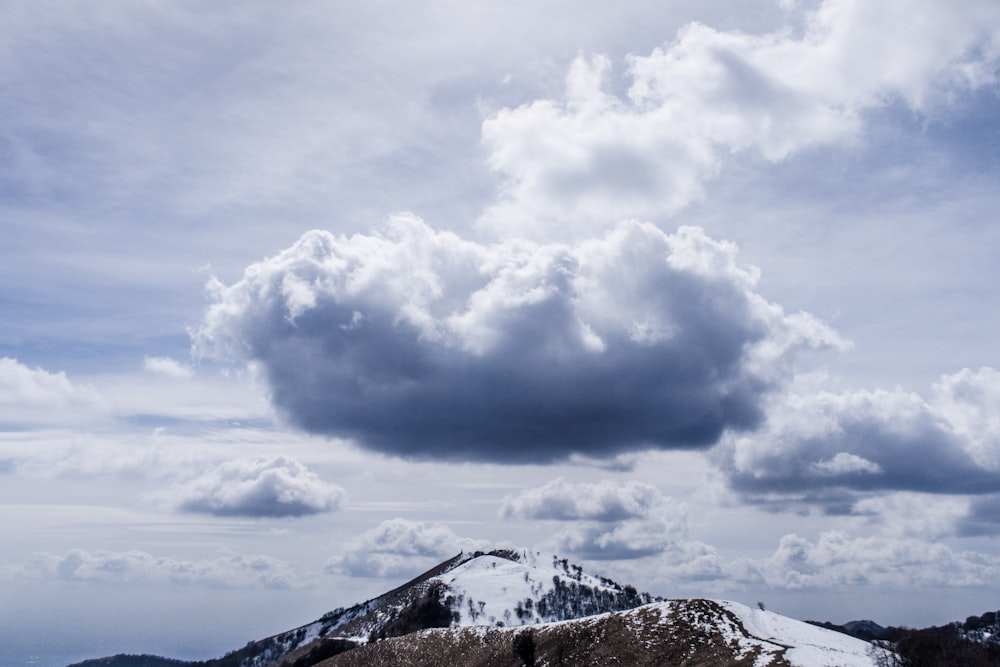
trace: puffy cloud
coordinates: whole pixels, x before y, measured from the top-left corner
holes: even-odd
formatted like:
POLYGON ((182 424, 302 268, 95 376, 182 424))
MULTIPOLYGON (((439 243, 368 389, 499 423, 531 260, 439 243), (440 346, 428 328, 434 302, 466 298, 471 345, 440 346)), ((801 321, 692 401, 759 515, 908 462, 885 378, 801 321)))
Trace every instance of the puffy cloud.
POLYGON ((834 477, 855 473, 864 473, 877 474, 883 472, 882 468, 877 464, 854 454, 839 451, 832 459, 815 462, 812 467, 822 475, 834 477))
POLYGON ((348 237, 317 231, 307 233, 290 249, 246 269, 243 279, 229 287, 214 284, 213 302, 193 337, 196 353, 242 359, 258 364, 267 378, 272 402, 289 421, 310 432, 353 438, 362 446, 405 457, 517 462, 558 460, 576 453, 600 458, 639 448, 708 447, 727 429, 744 430, 758 425, 765 396, 786 380, 794 354, 801 349, 841 345, 835 334, 808 314, 787 314, 755 293, 756 270, 738 265, 735 245, 710 239, 698 228, 683 228, 669 236, 650 224, 623 223, 602 237, 569 245, 514 242, 483 246, 431 229, 418 218, 395 216, 382 232, 348 237))
POLYGON ((678 544, 677 539, 686 533, 686 512, 678 516, 660 516, 629 520, 616 524, 585 522, 570 526, 558 531, 551 540, 552 552, 570 553, 581 558, 592 560, 626 560, 646 557, 661 553, 678 544))
POLYGON ((297 460, 279 456, 272 459, 261 458, 251 461, 238 460, 225 462, 214 469, 176 489, 171 495, 181 510, 223 516, 278 517, 300 516, 338 510, 346 494, 341 487, 324 481, 297 460))
POLYGON ((1000 372, 985 367, 977 372, 966 370, 942 378, 928 398, 900 390, 790 393, 770 410, 767 421, 757 432, 730 435, 714 454, 736 488, 764 498, 810 497, 821 500, 837 496, 827 494, 832 490, 867 491, 900 490, 958 494, 983 494, 995 491, 1000 483, 1000 423, 996 416, 1000 403, 1000 372))
POLYGON ((193 375, 193 371, 188 367, 173 359, 168 357, 146 356, 144 359, 144 368, 149 371, 177 378, 188 378, 193 375))
POLYGON ((934 386, 931 400, 934 410, 947 424, 949 429, 961 440, 963 448, 979 467, 1000 473, 1000 371, 987 367, 974 371, 967 369, 944 377, 934 386))
POLYGON ((718 173, 726 154, 751 150, 774 162, 807 148, 847 143, 860 137, 866 112, 899 100, 920 111, 959 92, 994 83, 1000 52, 1000 8, 989 0, 969 0, 959 8, 913 0, 889 3, 866 3, 855 0, 825 0, 802 16, 802 29, 788 27, 766 35, 718 31, 701 24, 690 24, 680 30, 675 40, 645 56, 632 56, 628 62, 629 87, 624 98, 606 92, 612 63, 604 56, 579 57, 567 74, 565 100, 545 99, 498 112, 483 122, 482 134, 491 167, 504 178, 497 203, 485 213, 480 223, 503 235, 555 238, 591 233, 612 221, 630 217, 653 218, 675 212, 703 196, 703 184, 718 173))
POLYGON ((77 390, 63 372, 51 373, 39 368, 29 368, 13 358, 3 357, 0 361, 0 396, 4 402, 26 401, 41 402, 57 402, 69 399, 76 395, 77 390))
POLYGON ((881 535, 910 538, 937 539, 954 536, 962 532, 961 527, 970 514, 970 503, 968 497, 906 492, 893 492, 861 498, 855 502, 851 514, 866 517, 877 526, 881 535))
POLYGON ((748 565, 746 572, 755 572, 768 585, 791 589, 832 588, 847 586, 888 586, 892 587, 937 586, 993 586, 1000 574, 1000 557, 974 552, 957 552, 945 544, 910 538, 852 537, 840 531, 828 531, 822 533, 817 541, 813 542, 794 534, 784 536, 773 555, 748 565))
POLYGON ((74 384, 64 372, 53 373, 38 367, 32 368, 13 358, 1 357, 0 362, 0 421, 22 422, 26 420, 52 422, 71 415, 76 418, 96 408, 106 407, 100 393, 91 386, 74 384))
MULTIPOLYGON (((684 584, 693 584, 692 590, 698 595, 704 595, 707 590, 721 590, 733 580, 740 586, 749 578, 743 575, 738 565, 725 559, 715 547, 696 540, 683 540, 669 543, 662 549, 643 558, 603 562, 600 567, 609 572, 612 577, 620 581, 646 581, 651 590, 671 590, 676 594, 684 584)), ((753 576, 758 576, 754 569, 753 576)))
POLYGON ((489 542, 459 537, 447 526, 441 523, 390 519, 351 540, 341 553, 326 561, 325 571, 330 574, 343 574, 356 577, 373 577, 384 578, 415 575, 462 551, 490 548, 489 542))
POLYGON ((362 577, 392 578, 413 576, 460 552, 490 548, 489 542, 458 537, 447 525, 434 522, 416 522, 398 518, 389 520, 351 540, 342 552, 328 560, 325 566, 326 573, 362 577))
POLYGON ((57 578, 70 581, 84 581, 108 583, 135 583, 142 582, 180 584, 198 586, 239 588, 250 587, 285 588, 306 586, 311 584, 310 578, 288 563, 265 556, 225 552, 216 558, 208 560, 187 560, 174 557, 155 556, 143 551, 111 552, 104 551, 92 552, 81 549, 74 549, 61 556, 44 553, 35 554, 17 572, 22 576, 33 578, 57 578))
POLYGON ((594 484, 581 483, 571 484, 560 478, 535 489, 530 489, 504 499, 499 515, 505 519, 589 520, 607 522, 617 521, 644 516, 663 499, 662 493, 652 485, 636 481, 629 481, 623 484, 616 484, 607 480, 594 484))
POLYGON ((553 551, 571 553, 583 558, 598 560, 615 560, 641 558, 676 548, 687 537, 687 511, 685 506, 665 496, 654 486, 636 480, 618 484, 607 480, 595 484, 581 483, 573 484, 557 479, 539 488, 527 490, 505 499, 500 508, 500 516, 505 519, 525 519, 573 522, 555 533, 551 546, 553 551))

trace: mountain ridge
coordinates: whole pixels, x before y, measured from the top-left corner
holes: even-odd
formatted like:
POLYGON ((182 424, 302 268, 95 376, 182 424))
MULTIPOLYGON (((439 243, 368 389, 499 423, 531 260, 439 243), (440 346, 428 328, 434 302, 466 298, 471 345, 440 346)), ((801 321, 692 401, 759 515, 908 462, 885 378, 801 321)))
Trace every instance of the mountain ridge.
POLYGON ((867 642, 733 602, 710 600, 663 600, 606 578, 591 575, 567 559, 526 549, 502 549, 459 554, 385 593, 348 608, 338 608, 305 625, 255 641, 216 659, 186 662, 147 656, 116 656, 78 663, 70 667, 339 667, 368 664, 393 665, 534 665, 536 658, 546 664, 663 664, 694 660, 703 665, 742 665, 871 667, 867 642))

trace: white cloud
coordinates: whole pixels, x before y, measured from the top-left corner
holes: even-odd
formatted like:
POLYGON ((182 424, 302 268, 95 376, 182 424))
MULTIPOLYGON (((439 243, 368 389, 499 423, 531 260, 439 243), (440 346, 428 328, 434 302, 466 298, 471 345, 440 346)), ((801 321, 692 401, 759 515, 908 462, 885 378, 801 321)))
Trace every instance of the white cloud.
POLYGON ((867 518, 878 527, 880 534, 893 537, 916 538, 930 540, 956 536, 970 511, 970 503, 968 498, 961 496, 947 496, 906 492, 897 492, 858 499, 852 509, 852 514, 867 518))
POLYGON ((251 461, 239 460, 224 462, 213 470, 167 493, 181 510, 224 516, 277 517, 301 516, 338 510, 346 496, 344 490, 338 486, 324 481, 298 461, 280 456, 272 459, 260 458, 251 461))
POLYGON ((771 405, 766 423, 756 432, 728 436, 713 454, 735 487, 752 495, 785 494, 810 497, 822 502, 827 489, 863 491, 906 490, 953 494, 994 492, 1000 482, 1000 432, 995 414, 1000 402, 1000 372, 985 367, 977 371, 964 370, 942 378, 928 398, 903 390, 791 392, 771 405))
POLYGON ((934 386, 931 400, 935 411, 948 425, 951 431, 962 440, 962 446, 979 467, 1000 473, 1000 372, 992 368, 982 368, 977 371, 965 369, 954 374, 945 376, 934 386))
POLYGON ((831 458, 817 462, 811 465, 820 475, 834 477, 856 473, 877 474, 883 472, 881 466, 855 454, 844 452, 839 452, 831 458))
POLYGON ((214 587, 245 588, 252 587, 283 588, 296 588, 312 585, 311 578, 289 563, 264 556, 225 552, 216 558, 205 560, 187 560, 175 557, 155 556, 143 551, 110 552, 106 551, 91 552, 83 549, 74 549, 61 556, 45 553, 36 554, 14 571, 21 576, 31 578, 56 578, 71 581, 132 584, 145 582, 214 587))
POLYGON ((501 505, 500 516, 504 519, 565 520, 588 520, 610 522, 645 516, 655 506, 664 501, 661 492, 650 484, 634 481, 619 484, 606 480, 595 484, 566 482, 563 478, 558 478, 538 488, 525 490, 514 496, 507 496, 501 505))
POLYGON ((770 586, 792 589, 813 589, 855 586, 921 587, 940 586, 994 586, 1000 573, 1000 558, 987 554, 954 550, 945 544, 910 538, 870 537, 852 537, 840 531, 824 531, 815 543, 794 534, 784 536, 773 555, 750 566, 770 586))
POLYGON ((189 378, 194 374, 191 368, 169 357, 145 356, 143 362, 144 368, 148 371, 178 378, 189 378))
POLYGON ((842 530, 827 529, 811 540, 794 533, 782 536, 771 554, 757 558, 729 554, 717 547, 694 540, 677 541, 644 558, 605 563, 605 567, 628 580, 642 579, 665 590, 684 590, 703 596, 710 590, 722 594, 751 590, 812 591, 857 591, 890 593, 895 590, 941 588, 995 588, 1000 568, 1000 558, 990 553, 958 549, 929 535, 890 533, 873 536, 856 536, 842 530))
POLYGON ((21 421, 29 417, 33 420, 43 418, 47 421, 60 421, 60 411, 71 411, 73 416, 78 416, 82 410, 105 407, 101 394, 91 386, 74 384, 63 371, 53 373, 38 367, 30 367, 13 358, 3 357, 0 363, 0 418, 15 421, 21 421))
POLYGON ((77 396, 77 390, 63 372, 51 373, 39 368, 30 368, 11 358, 5 357, 0 360, 0 397, 5 402, 62 402, 77 396))
POLYGON ((266 374, 273 404, 294 424, 311 432, 355 438, 359 445, 405 457, 503 461, 554 460, 578 454, 600 457, 641 448, 708 447, 727 429, 744 430, 759 423, 764 398, 788 378, 797 351, 843 345, 830 329, 805 313, 788 314, 754 292, 757 270, 739 265, 735 245, 713 240, 694 227, 668 235, 650 224, 623 223, 604 236, 570 245, 515 242, 484 246, 432 228, 413 216, 396 216, 381 233, 345 237, 315 230, 275 257, 248 267, 242 280, 231 286, 213 285, 213 302, 193 338, 199 354, 255 361, 266 374))
POLYGON ((378 526, 352 539, 341 552, 328 560, 325 566, 326 573, 362 577, 390 578, 414 576, 446 559, 464 551, 484 550, 491 546, 488 542, 459 537, 447 526, 441 523, 412 521, 397 518, 385 521, 378 526))
POLYGON ((686 513, 679 516, 662 515, 641 519, 631 519, 615 524, 592 522, 582 522, 559 529, 547 543, 547 549, 557 553, 570 553, 577 557, 592 560, 625 560, 642 558, 662 553, 686 541, 678 538, 686 537, 686 513))
POLYGON ((716 30, 696 22, 683 27, 674 41, 645 56, 630 56, 627 67, 631 83, 625 99, 606 92, 612 64, 606 56, 578 57, 567 75, 565 100, 543 99, 497 113, 483 122, 483 140, 490 153, 489 164, 503 179, 498 201, 482 216, 481 224, 501 235, 549 239, 586 236, 626 217, 657 218, 671 214, 704 196, 704 183, 719 172, 728 153, 753 150, 772 162, 809 148, 849 143, 862 137, 866 113, 899 99, 920 112, 961 91, 993 83, 1000 49, 1000 9, 990 0, 966 2, 960 8, 917 1, 866 4, 855 0, 827 0, 805 14, 801 34, 789 27, 766 35, 716 30))
POLYGON ((567 552, 583 558, 597 560, 616 560, 640 558, 678 548, 687 538, 687 507, 664 495, 653 485, 632 480, 619 484, 606 480, 595 484, 583 483, 571 484, 560 478, 534 489, 529 489, 504 499, 499 512, 501 518, 561 522, 569 524, 559 528, 550 540, 549 549, 555 552, 567 552))
POLYGON ((4 357, 0 359, 0 424, 5 424, 7 430, 22 430, 68 424, 77 430, 83 425, 91 426, 106 420, 111 413, 112 402, 104 391, 90 383, 72 381, 64 371, 52 372, 40 367, 31 367, 13 358, 4 357))

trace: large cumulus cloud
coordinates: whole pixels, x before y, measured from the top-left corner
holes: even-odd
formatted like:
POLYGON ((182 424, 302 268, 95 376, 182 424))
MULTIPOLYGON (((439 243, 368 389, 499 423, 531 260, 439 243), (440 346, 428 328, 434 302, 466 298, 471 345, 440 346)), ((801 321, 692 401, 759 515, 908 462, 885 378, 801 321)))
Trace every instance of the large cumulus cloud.
POLYGON ((801 22, 768 34, 721 31, 699 24, 687 24, 673 41, 645 56, 631 56, 626 70, 631 83, 624 98, 608 91, 612 63, 604 56, 578 58, 568 73, 565 99, 542 99, 498 112, 483 122, 482 132, 491 167, 503 178, 498 201, 485 212, 481 223, 500 234, 552 239, 590 233, 624 217, 656 218, 673 213, 703 196, 704 183, 718 173, 727 155, 747 150, 775 162, 805 149, 849 143, 862 137, 866 113, 897 101, 921 112, 964 91, 996 82, 1000 40, 993 28, 1000 20, 1000 8, 989 0, 964 2, 961 9, 917 0, 866 3, 855 0, 825 0, 796 18, 801 22))
POLYGON ((361 445, 395 455, 512 462, 556 460, 577 453, 602 456, 640 447, 708 447, 725 431, 753 428, 762 420, 762 398, 783 381, 797 349, 841 344, 834 333, 808 314, 787 314, 755 293, 756 271, 737 264, 735 247, 688 227, 670 235, 649 224, 623 223, 600 238, 569 244, 506 243, 486 246, 433 230, 416 217, 400 214, 378 233, 346 237, 313 230, 284 252, 248 268, 241 280, 230 286, 214 285, 213 302, 192 338, 199 354, 250 360, 264 371, 274 404, 293 424, 312 432, 355 439, 361 445))
POLYGON ((974 371, 967 369, 941 378, 927 397, 901 390, 791 391, 770 409, 768 419, 756 433, 730 436, 714 454, 735 487, 755 497, 783 502, 793 498, 848 505, 856 498, 852 493, 875 491, 910 491, 951 494, 988 494, 1000 489, 1000 372, 988 367, 974 371))

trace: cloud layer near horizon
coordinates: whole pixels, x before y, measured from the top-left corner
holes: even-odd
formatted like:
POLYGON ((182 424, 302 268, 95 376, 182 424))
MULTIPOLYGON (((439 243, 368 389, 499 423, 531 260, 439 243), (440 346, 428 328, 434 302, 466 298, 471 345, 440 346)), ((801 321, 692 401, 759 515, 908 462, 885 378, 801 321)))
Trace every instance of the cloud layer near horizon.
POLYGON ((194 338, 197 353, 257 363, 268 380, 272 401, 292 423, 310 432, 351 438, 364 447, 404 457, 514 462, 559 460, 575 453, 601 457, 636 448, 701 448, 713 445, 724 431, 752 429, 761 421, 764 398, 786 380, 796 351, 843 345, 830 329, 806 313, 787 314, 755 293, 756 271, 738 264, 734 245, 713 240, 694 227, 667 234, 650 224, 623 223, 602 237, 572 244, 507 243, 483 246, 431 228, 414 216, 394 216, 384 231, 347 237, 320 231, 309 232, 287 251, 249 267, 240 281, 230 287, 215 284, 212 304, 194 338))
POLYGON ((15 576, 32 579, 40 578, 118 584, 139 582, 229 588, 261 587, 270 588, 300 588, 311 584, 310 577, 289 563, 266 556, 225 552, 212 559, 188 560, 171 556, 158 556, 139 550, 119 552, 73 549, 62 555, 36 553, 19 567, 10 570, 15 576))

